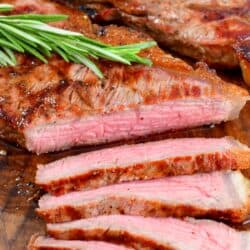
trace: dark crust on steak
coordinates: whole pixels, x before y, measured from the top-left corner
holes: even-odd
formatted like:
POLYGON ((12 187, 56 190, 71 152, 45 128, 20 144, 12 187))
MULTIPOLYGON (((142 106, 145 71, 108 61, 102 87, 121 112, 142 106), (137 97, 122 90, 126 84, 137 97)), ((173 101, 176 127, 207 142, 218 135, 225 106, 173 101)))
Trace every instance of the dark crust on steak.
POLYGON ((119 214, 131 215, 135 216, 154 217, 175 217, 182 218, 186 217, 205 218, 228 221, 236 223, 240 223, 248 218, 248 211, 249 207, 246 206, 241 208, 221 210, 217 209, 205 209, 197 207, 185 205, 167 205, 158 201, 147 201, 143 199, 125 198, 120 198, 115 196, 109 197, 103 201, 99 202, 92 202, 87 205, 79 206, 61 206, 54 209, 36 209, 37 214, 43 218, 46 222, 51 223, 55 223, 66 222, 80 219, 85 218, 89 218, 95 216, 119 214), (133 207, 137 208, 135 213, 130 211, 133 211, 133 207), (124 204, 126 204, 127 208, 128 209, 124 208, 124 204), (92 208, 94 212, 92 215, 92 208), (99 212, 96 214, 96 210, 99 212))
POLYGON ((66 239, 75 240, 100 240, 121 244, 123 244, 127 246, 132 247, 138 250, 144 249, 149 250, 174 250, 176 249, 170 246, 167 247, 162 245, 157 242, 150 240, 146 238, 131 234, 125 231, 121 232, 120 231, 106 230, 98 229, 85 231, 80 229, 70 230, 66 232, 63 233, 51 230, 47 228, 48 234, 53 237, 57 239, 61 239, 68 240, 66 239))
POLYGON ((236 170, 249 168, 250 162, 250 156, 243 151, 236 151, 230 151, 223 153, 213 153, 196 155, 195 158, 189 157, 176 157, 172 159, 156 161, 154 162, 137 164, 133 166, 123 167, 118 166, 114 168, 106 170, 96 170, 80 176, 69 177, 69 178, 51 182, 47 184, 41 183, 36 183, 47 191, 55 195, 60 195, 72 191, 84 189, 84 190, 93 189, 101 186, 133 180, 144 180, 170 176, 182 175, 186 174, 188 175, 200 172, 211 172, 217 170, 236 170))

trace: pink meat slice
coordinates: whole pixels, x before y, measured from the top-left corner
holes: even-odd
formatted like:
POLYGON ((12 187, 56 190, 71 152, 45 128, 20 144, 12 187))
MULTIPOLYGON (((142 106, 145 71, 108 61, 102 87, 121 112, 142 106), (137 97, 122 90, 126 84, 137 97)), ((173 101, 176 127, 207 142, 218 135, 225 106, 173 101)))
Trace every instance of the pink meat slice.
POLYGON ((250 167, 250 151, 248 147, 231 138, 227 137, 218 139, 192 138, 182 139, 173 139, 134 145, 128 145, 106 149, 96 151, 62 159, 46 165, 39 165, 35 182, 53 194, 62 194, 72 190, 89 189, 107 185, 126 181, 152 179, 173 175, 192 174, 198 172, 210 172, 215 170, 230 169, 242 169, 250 167))
POLYGON ((245 250, 250 249, 250 232, 239 232, 224 224, 208 220, 201 220, 187 219, 183 220, 171 218, 147 218, 134 216, 116 215, 104 216, 59 224, 47 224, 48 233, 52 236, 59 239, 66 239, 77 240, 81 239, 102 240, 121 242, 126 242, 126 244, 139 250, 144 248, 152 250, 159 249, 167 250, 171 249, 175 250, 245 250))
POLYGON ((28 250, 49 250, 47 249, 54 250, 127 250, 132 249, 119 245, 117 245, 103 242, 93 241, 75 241, 55 240, 55 239, 42 236, 33 236, 31 239, 30 244, 29 242, 28 250))
POLYGON ((247 218, 250 206, 249 199, 249 181, 239 172, 230 172, 226 173, 220 172, 216 172, 209 174, 199 174, 188 176, 171 177, 148 181, 141 181, 119 184, 88 191, 73 192, 57 197, 49 195, 45 195, 40 199, 39 204, 38 214, 44 218, 47 222, 56 223, 69 221, 77 219, 93 217, 101 215, 120 214, 136 215, 157 217, 168 216, 173 216, 184 217, 182 216, 221 218, 238 222, 243 221, 247 218))

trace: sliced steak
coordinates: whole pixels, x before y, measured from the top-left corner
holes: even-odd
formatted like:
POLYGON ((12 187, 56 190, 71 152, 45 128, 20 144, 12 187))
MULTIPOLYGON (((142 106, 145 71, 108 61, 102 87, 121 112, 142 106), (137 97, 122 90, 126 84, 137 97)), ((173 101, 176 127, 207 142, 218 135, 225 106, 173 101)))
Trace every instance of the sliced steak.
POLYGON ((201 220, 187 219, 183 220, 171 218, 146 218, 133 216, 117 215, 111 216, 103 216, 89 219, 81 220, 59 224, 47 224, 48 233, 52 236, 59 239, 69 239, 74 240, 78 239, 91 240, 105 240, 113 242, 120 242, 139 250, 143 249, 156 250, 154 249, 170 250, 220 250, 224 249, 229 250, 245 250, 250 249, 250 232, 239 232, 221 223, 207 220, 201 220))
POLYGON ((45 165, 39 165, 36 177, 36 183, 51 193, 58 195, 72 190, 89 189, 125 181, 153 179, 167 176, 176 175, 192 174, 198 172, 210 172, 215 170, 238 169, 245 169, 250 167, 250 148, 229 137, 219 139, 192 138, 190 139, 173 139, 134 145, 128 145, 100 150, 62 159, 45 165))
POLYGON ((132 249, 119 245, 117 245, 103 242, 95 241, 74 241, 56 240, 52 238, 50 238, 36 235, 32 237, 28 247, 28 250, 127 250, 132 249))
MULTIPOLYGON (((222 68, 232 68, 240 65, 242 66, 243 74, 250 73, 250 68, 243 67, 244 61, 234 48, 238 41, 245 37, 250 37, 250 0, 234 0, 218 1, 210 0, 206 1, 202 0, 191 0, 187 1, 179 0, 171 1, 173 0, 150 0, 146 1, 142 0, 127 0, 123 1, 111 0, 97 0, 93 1, 87 0, 75 0, 72 2, 81 3, 90 3, 89 7, 80 8, 90 14, 90 16, 100 20, 108 21, 121 20, 129 26, 134 27, 147 32, 160 43, 183 55, 207 62, 208 64, 222 68), (107 6, 93 5, 93 2, 106 3, 113 4, 107 6)), ((250 52, 249 48, 243 54, 247 56, 250 52)), ((250 80, 246 78, 245 79, 250 85, 250 80)))
MULTIPOLYGON (((98 79, 91 71, 84 66, 66 62, 55 56, 49 60, 49 64, 44 64, 29 56, 18 56, 18 67, 0 68, 0 137, 16 142, 37 154, 66 149, 79 145, 96 144, 159 133, 169 130, 174 130, 231 120, 237 118, 241 109, 249 98, 248 92, 237 86, 225 83, 204 65, 200 64, 196 70, 182 61, 165 53, 157 47, 144 51, 141 55, 150 58, 154 63, 153 67, 139 65, 125 66, 120 64, 103 61, 97 62, 105 76, 103 80, 98 79)), ((143 34, 124 27, 111 26, 103 27, 92 25, 86 16, 79 12, 47 0, 0 0, 0 3, 11 3, 15 5, 14 13, 64 13, 70 16, 69 20, 54 24, 57 26, 80 32, 88 36, 110 44, 134 43, 151 39, 143 34)))
POLYGON ((199 174, 187 176, 170 177, 156 180, 132 182, 114 185, 109 186, 89 191, 73 192, 58 197, 46 195, 40 199, 39 204, 38 214, 44 218, 47 222, 54 223, 63 222, 102 215, 122 214, 133 215, 157 217, 171 216, 176 217, 206 217, 218 219, 230 220, 234 222, 242 222, 247 219, 250 209, 250 202, 249 198, 250 192, 250 182, 239 172, 230 172, 226 173, 220 172, 215 172, 211 174, 199 174))

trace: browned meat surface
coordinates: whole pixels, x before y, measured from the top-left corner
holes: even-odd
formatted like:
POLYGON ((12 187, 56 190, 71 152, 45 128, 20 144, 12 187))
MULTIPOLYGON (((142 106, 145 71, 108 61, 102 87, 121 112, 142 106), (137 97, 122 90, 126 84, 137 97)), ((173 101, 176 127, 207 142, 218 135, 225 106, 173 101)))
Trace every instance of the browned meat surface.
MULTIPOLYGON (((177 1, 167 0, 163 1, 159 0, 128 0, 124 1, 110 0, 98 0, 94 1, 82 0, 77 0, 72 2, 84 3, 89 2, 92 4, 87 8, 81 8, 93 17, 101 20, 110 21, 119 19, 128 25, 146 31, 160 43, 184 55, 191 57, 195 59, 204 61, 213 66, 228 68, 236 67, 240 64, 242 68, 244 76, 250 72, 249 65, 246 67, 244 62, 235 49, 238 40, 250 36, 250 0, 228 0, 224 1, 220 0, 185 0, 175 0, 177 1), (108 3, 113 5, 93 5, 94 2, 108 3), (90 9, 97 9, 98 15, 92 10, 90 9)), ((250 54, 249 45, 247 50, 241 50, 240 56, 244 52, 245 57, 250 54)), ((246 82, 250 83, 249 77, 245 77, 246 82)), ((249 64, 249 55, 247 60, 249 64)))
MULTIPOLYGON (((141 65, 126 66, 109 62, 98 62, 105 76, 104 80, 100 80, 84 66, 66 62, 55 56, 51 59, 47 65, 28 56, 19 55, 17 67, 0 68, 0 97, 1 137, 16 142, 37 153, 43 153, 65 149, 78 145, 102 143, 171 130, 220 122, 236 118, 248 98, 248 92, 234 85, 225 83, 203 65, 201 65, 195 70, 181 60, 175 58, 156 47, 141 53, 145 56, 151 58, 154 63, 153 68, 141 65), (159 114, 158 118, 155 114, 159 114)), ((81 32, 90 37, 112 44, 133 43, 149 39, 143 34, 124 27, 110 26, 105 28, 92 25, 86 16, 81 13, 47 0, 0 0, 0 3, 11 3, 15 5, 14 13, 67 13, 71 19, 54 25, 68 29, 81 32)))

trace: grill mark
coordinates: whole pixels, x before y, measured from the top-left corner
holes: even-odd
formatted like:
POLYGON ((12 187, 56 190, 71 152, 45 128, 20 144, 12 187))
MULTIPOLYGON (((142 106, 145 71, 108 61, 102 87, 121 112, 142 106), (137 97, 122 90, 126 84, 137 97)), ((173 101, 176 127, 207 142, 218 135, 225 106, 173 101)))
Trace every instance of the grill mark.
POLYGON ((26 96, 28 101, 31 105, 28 105, 28 108, 18 116, 17 114, 15 115, 9 115, 12 113, 6 112, 4 110, 4 106, 2 103, 0 106, 1 113, 0 114, 1 119, 5 120, 7 123, 11 124, 14 128, 22 130, 25 127, 30 123, 31 123, 33 119, 36 114, 36 112, 39 108, 45 104, 45 98, 49 96, 51 93, 56 92, 61 92, 62 86, 58 85, 60 86, 55 86, 54 90, 49 87, 35 94, 31 94, 28 96, 26 96))
MULTIPOLYGON (((32 95, 30 96, 30 100, 36 100, 34 103, 34 105, 29 106, 29 107, 26 111, 26 113, 22 116, 21 120, 23 121, 18 124, 19 129, 20 128, 23 128, 28 125, 27 124, 31 123, 32 120, 34 115, 35 115, 36 110, 38 110, 40 106, 44 104, 44 101, 51 89, 49 88, 47 88, 36 95, 32 95)), ((30 101, 32 102, 34 101, 30 101)))

